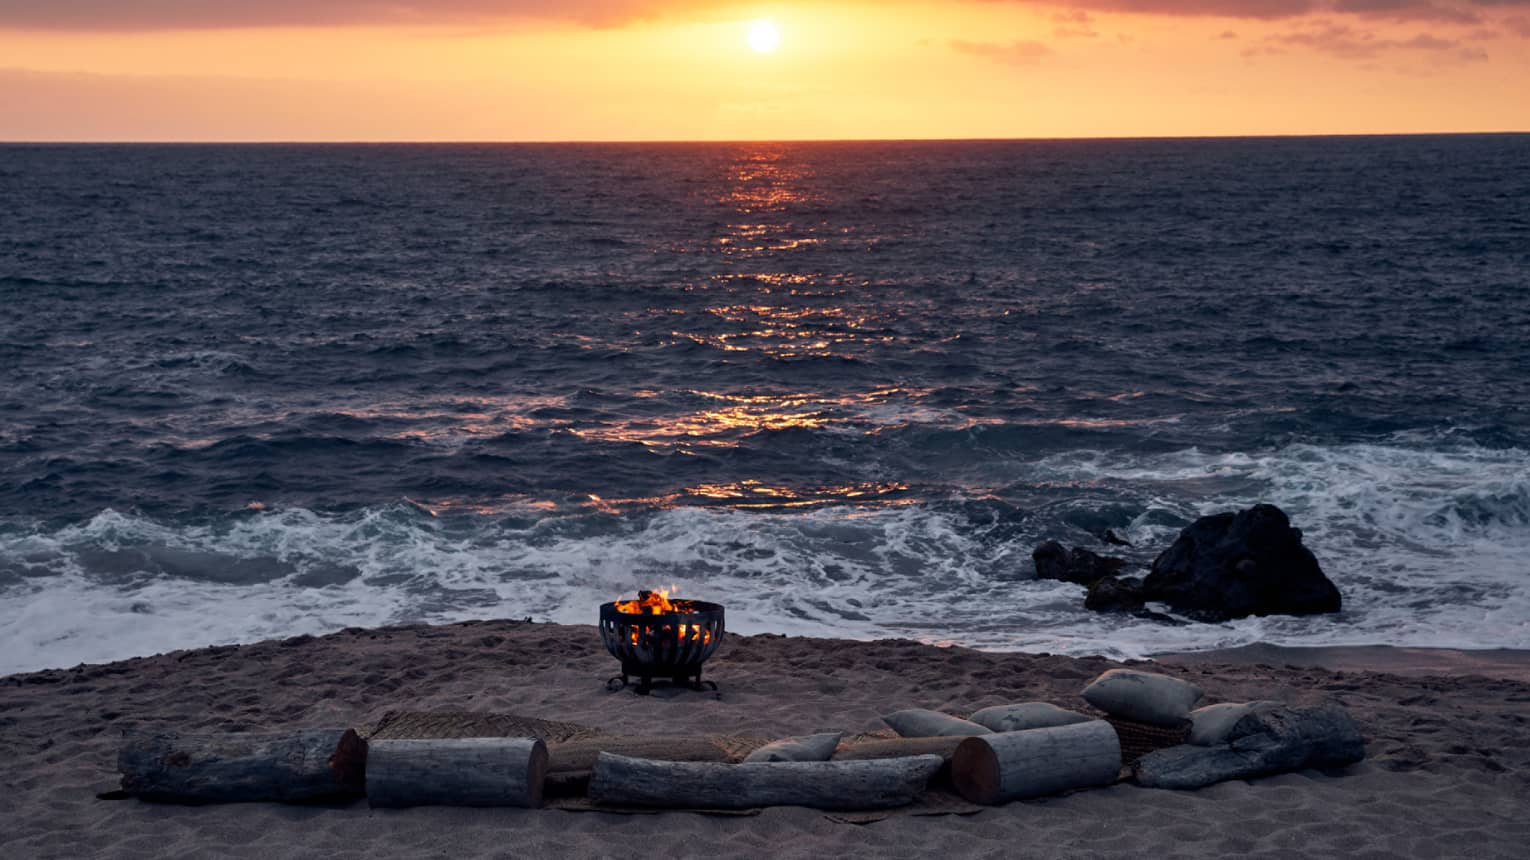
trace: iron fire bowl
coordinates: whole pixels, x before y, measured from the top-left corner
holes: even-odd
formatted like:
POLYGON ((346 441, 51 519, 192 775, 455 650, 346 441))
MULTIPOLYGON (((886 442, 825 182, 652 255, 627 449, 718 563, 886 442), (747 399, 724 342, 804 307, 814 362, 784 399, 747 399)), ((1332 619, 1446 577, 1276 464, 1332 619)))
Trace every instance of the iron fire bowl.
POLYGON ((682 600, 673 602, 692 611, 657 614, 620 613, 614 602, 601 605, 599 627, 602 640, 609 652, 622 662, 623 676, 634 675, 642 679, 646 688, 654 677, 669 678, 678 683, 687 682, 699 685, 701 665, 718 649, 724 634, 724 607, 720 604, 701 601, 682 600))

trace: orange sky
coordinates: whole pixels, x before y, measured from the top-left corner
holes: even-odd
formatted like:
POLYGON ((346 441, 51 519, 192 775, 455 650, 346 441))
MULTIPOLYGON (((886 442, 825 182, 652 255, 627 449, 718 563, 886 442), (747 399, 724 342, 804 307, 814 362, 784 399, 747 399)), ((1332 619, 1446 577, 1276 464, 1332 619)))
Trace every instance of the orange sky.
POLYGON ((1530 0, 1073 0, 1056 4, 1010 0, 786 0, 770 3, 645 0, 0 0, 0 140, 654 140, 1127 136, 1528 130, 1530 122, 1530 0), (783 36, 777 51, 759 55, 745 41, 749 21, 773 20, 783 36))

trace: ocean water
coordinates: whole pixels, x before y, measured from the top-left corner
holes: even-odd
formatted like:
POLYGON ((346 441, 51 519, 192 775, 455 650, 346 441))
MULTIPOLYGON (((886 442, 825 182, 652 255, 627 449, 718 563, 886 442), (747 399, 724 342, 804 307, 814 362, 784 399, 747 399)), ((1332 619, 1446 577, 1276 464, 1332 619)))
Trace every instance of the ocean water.
POLYGON ((365 625, 503 617, 593 624, 598 603, 653 585, 727 604, 730 630, 858 637, 903 636, 989 648, 1122 656, 1251 642, 1530 647, 1530 136, 809 144, 402 146, 0 146, 0 673, 365 625), (1262 501, 1283 506, 1346 598, 1343 614, 1172 627, 1083 611, 1081 587, 1035 580, 1029 552, 1045 538, 1095 547, 1107 527, 1133 542, 1119 553, 1144 565, 1195 517, 1262 501))

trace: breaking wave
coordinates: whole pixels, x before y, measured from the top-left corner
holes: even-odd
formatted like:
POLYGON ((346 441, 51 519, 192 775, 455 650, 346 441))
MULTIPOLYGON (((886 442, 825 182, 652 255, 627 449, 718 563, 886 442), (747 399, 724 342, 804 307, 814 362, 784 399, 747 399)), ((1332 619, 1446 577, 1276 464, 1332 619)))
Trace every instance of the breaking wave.
POLYGON ((672 585, 682 594, 725 603, 730 630, 860 638, 905 637, 991 649, 1135 657, 1166 650, 1231 646, 1261 640, 1287 644, 1382 644, 1455 647, 1530 647, 1530 580, 1522 562, 1530 552, 1530 456, 1518 449, 1295 445, 1264 455, 1179 452, 1135 457, 1087 450, 1054 456, 1032 464, 1031 485, 1082 487, 1080 495, 1025 509, 993 498, 792 510, 683 507, 551 514, 533 504, 489 513, 436 512, 410 502, 337 514, 292 507, 175 523, 112 510, 64 527, 10 523, 0 534, 0 673, 108 660, 172 649, 390 624, 510 617, 575 624, 594 623, 596 605, 642 588, 672 585), (1081 544, 1110 527, 1134 544, 1118 551, 1144 566, 1194 516, 1271 500, 1286 509, 1346 598, 1343 614, 1310 618, 1262 618, 1178 627, 1084 612, 1080 587, 1034 579, 1029 550, 1050 536, 1081 544))

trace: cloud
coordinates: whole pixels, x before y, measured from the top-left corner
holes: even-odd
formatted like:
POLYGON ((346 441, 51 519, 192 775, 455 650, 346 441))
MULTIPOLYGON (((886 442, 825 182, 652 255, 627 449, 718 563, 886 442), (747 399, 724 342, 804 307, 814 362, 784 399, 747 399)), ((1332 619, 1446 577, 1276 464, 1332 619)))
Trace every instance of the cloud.
POLYGON ((1093 22, 1093 17, 1083 10, 1072 10, 1067 12, 1056 13, 1052 17, 1053 22, 1059 25, 1053 29, 1054 36, 1061 38, 1095 38, 1100 34, 1091 26, 1093 22))
MULTIPOLYGON (((569 21, 591 26, 613 26, 667 14, 700 11, 736 13, 736 0, 0 0, 0 28, 88 31, 130 31, 291 26, 464 24, 535 18, 569 21)), ((1482 10, 1530 9, 1530 0, 943 0, 952 4, 990 3, 1065 8, 1058 23, 1073 36, 1091 32, 1089 12, 1275 20, 1317 13, 1344 13, 1362 17, 1464 23, 1479 22, 1482 10)))
POLYGON ((460 23, 522 17, 572 20, 596 26, 616 24, 674 9, 707 5, 683 0, 0 0, 0 27, 86 31, 139 31, 249 27, 420 24, 460 23))
POLYGON ((949 45, 955 51, 1012 65, 1035 65, 1053 54, 1051 48, 1041 42, 1029 40, 1018 40, 1007 44, 986 42, 973 42, 962 40, 952 40, 949 45))
POLYGON ((1508 31, 1523 38, 1530 38, 1530 17, 1513 17, 1505 19, 1501 22, 1508 31))
POLYGON ((1438 5, 1430 0, 1336 0, 1332 8, 1336 12, 1402 20, 1434 21, 1461 24, 1474 24, 1481 22, 1481 16, 1469 8, 1438 5))
POLYGON ((1116 13, 1172 16, 1278 20, 1319 13, 1337 13, 1366 18, 1470 24, 1479 22, 1483 11, 1489 9, 1530 8, 1530 0, 1054 0, 984 0, 993 3, 1034 2, 1038 4, 1061 5, 1076 10, 1099 13, 1116 13))
POLYGON ((1441 61, 1474 62, 1489 59, 1485 51, 1464 44, 1460 41, 1423 33, 1407 39, 1380 38, 1373 32, 1344 25, 1329 23, 1306 29, 1268 36, 1262 42, 1261 47, 1244 50, 1244 56, 1285 53, 1287 48, 1303 48, 1347 60, 1368 61, 1392 54, 1430 55, 1441 61))

